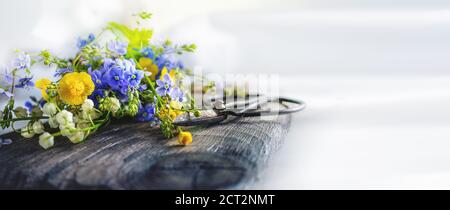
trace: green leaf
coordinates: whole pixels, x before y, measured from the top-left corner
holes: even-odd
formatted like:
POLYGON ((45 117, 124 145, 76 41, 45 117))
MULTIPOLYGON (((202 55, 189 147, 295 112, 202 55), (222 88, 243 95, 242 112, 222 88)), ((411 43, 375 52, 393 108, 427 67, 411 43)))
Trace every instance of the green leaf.
POLYGON ((144 20, 149 19, 152 17, 152 13, 146 12, 141 12, 136 14, 133 16, 138 16, 142 19, 144 20))
POLYGON ((181 47, 184 51, 189 52, 194 52, 197 48, 198 47, 194 44, 189 44, 191 45, 182 45, 181 47))

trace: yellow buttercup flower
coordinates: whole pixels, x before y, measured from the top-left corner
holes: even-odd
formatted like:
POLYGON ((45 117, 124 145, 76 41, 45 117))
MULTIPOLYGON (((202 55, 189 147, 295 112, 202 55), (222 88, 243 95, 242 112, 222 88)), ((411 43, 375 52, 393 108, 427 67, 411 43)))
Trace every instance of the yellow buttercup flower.
POLYGON ((44 79, 40 79, 36 81, 35 86, 36 87, 41 90, 41 92, 43 99, 47 101, 48 99, 47 88, 51 83, 51 81, 49 79, 43 78, 44 79))
POLYGON ((150 76, 151 80, 156 80, 156 75, 157 75, 159 70, 157 65, 153 63, 153 62, 150 58, 142 57, 139 60, 139 64, 143 69, 145 71, 153 73, 150 76))
POLYGON ((181 110, 183 107, 182 103, 178 101, 172 101, 168 104, 170 104, 170 107, 176 110, 181 110))
POLYGON ((171 101, 170 104, 171 110, 170 108, 169 115, 173 122, 179 115, 180 115, 184 113, 185 112, 181 110, 182 108, 182 104, 180 102, 176 101, 171 101))
POLYGON ((84 72, 75 72, 71 73, 68 73, 63 76, 59 83, 58 90, 59 95, 62 100, 66 103, 72 105, 79 105, 83 103, 87 98, 94 90, 95 86, 90 75, 84 72))
POLYGON ((161 108, 160 111, 160 116, 162 116, 166 117, 172 121, 173 122, 176 118, 178 116, 182 114, 183 112, 180 110, 176 110, 169 108, 170 109, 166 108, 161 108))
POLYGON ((163 78, 164 75, 168 73, 169 73, 169 75, 172 81, 174 80, 175 75, 175 71, 173 70, 169 70, 165 67, 161 70, 161 74, 160 78, 163 78))
POLYGON ((176 117, 179 115, 178 111, 170 110, 169 113, 170 119, 173 121, 175 121, 176 117))
POLYGON ((183 145, 187 145, 192 143, 192 135, 191 133, 186 131, 187 132, 181 131, 179 134, 178 138, 178 142, 183 145))

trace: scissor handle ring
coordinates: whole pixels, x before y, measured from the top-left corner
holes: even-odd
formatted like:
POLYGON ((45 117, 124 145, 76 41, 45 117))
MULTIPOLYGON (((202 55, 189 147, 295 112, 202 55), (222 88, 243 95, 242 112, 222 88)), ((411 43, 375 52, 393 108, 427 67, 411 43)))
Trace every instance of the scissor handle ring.
POLYGON ((282 98, 277 98, 270 100, 267 101, 269 102, 273 102, 277 101, 281 104, 288 107, 288 108, 280 110, 274 111, 258 111, 250 112, 246 111, 237 113, 238 112, 230 111, 224 111, 223 113, 227 115, 237 116, 242 117, 252 117, 261 116, 278 115, 289 114, 301 111, 302 110, 306 107, 306 103, 304 101, 300 100, 293 99, 281 97, 282 98), (290 107, 285 104, 282 103, 285 102, 296 104, 296 106, 292 107, 290 107))
POLYGON ((282 98, 276 98, 266 101, 269 102, 274 102, 276 101, 282 105, 283 105, 289 108, 275 111, 258 111, 250 112, 245 110, 242 112, 235 112, 231 110, 224 110, 220 111, 220 114, 214 117, 210 117, 201 119, 196 119, 180 122, 174 123, 175 125, 182 126, 190 126, 207 125, 219 123, 226 120, 229 117, 227 116, 245 117, 270 116, 277 115, 289 114, 301 111, 306 107, 305 101, 293 99, 281 97, 282 98), (290 107, 282 103, 285 102, 296 104, 294 107, 290 107))

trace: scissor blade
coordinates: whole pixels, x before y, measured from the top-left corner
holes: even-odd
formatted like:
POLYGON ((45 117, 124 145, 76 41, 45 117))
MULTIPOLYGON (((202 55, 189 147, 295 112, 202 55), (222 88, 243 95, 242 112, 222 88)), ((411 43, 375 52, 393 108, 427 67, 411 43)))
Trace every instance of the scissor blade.
POLYGON ((226 118, 226 116, 220 115, 219 115, 213 110, 202 110, 200 111, 200 115, 199 117, 195 117, 192 113, 188 113, 180 115, 174 120, 173 124, 179 126, 188 126, 205 125, 215 123, 222 121, 226 118))

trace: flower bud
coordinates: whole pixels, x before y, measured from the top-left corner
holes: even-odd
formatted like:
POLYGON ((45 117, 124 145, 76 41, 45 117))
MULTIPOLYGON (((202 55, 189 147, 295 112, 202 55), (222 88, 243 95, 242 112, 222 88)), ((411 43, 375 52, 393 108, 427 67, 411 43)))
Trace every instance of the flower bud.
POLYGON ((137 104, 131 104, 129 105, 128 114, 131 116, 136 116, 137 112, 138 114, 139 108, 137 104))
POLYGON ((90 99, 86 99, 82 105, 82 107, 81 105, 82 111, 87 112, 93 109, 94 107, 94 102, 90 99))
POLYGON ((28 116, 27 109, 26 109, 22 107, 18 107, 12 111, 14 112, 14 113, 17 118, 23 118, 28 116))
POLYGON ((73 114, 70 112, 66 110, 63 110, 57 114, 56 117, 58 123, 61 124, 73 123, 73 114))
POLYGON ((107 97, 102 103, 100 107, 101 110, 108 111, 112 112, 113 114, 117 112, 120 108, 121 107, 120 102, 117 98, 111 97, 107 97))
POLYGON ((179 134, 178 139, 179 144, 183 145, 187 145, 192 143, 192 134, 189 132, 185 131, 181 131, 179 134))
POLYGON ((116 98, 110 98, 111 105, 111 109, 109 110, 113 113, 116 113, 120 108, 121 106, 120 101, 116 98))
POLYGON ((90 121, 80 121, 82 122, 78 122, 76 126, 77 128, 81 129, 85 129, 91 127, 92 125, 90 121))
POLYGON ((43 114, 42 110, 37 106, 36 106, 32 109, 31 114, 33 117, 41 117, 43 114))
POLYGON ((32 128, 30 127, 32 126, 28 126, 21 129, 21 135, 26 138, 31 138, 35 135, 32 128))
POLYGON ((58 124, 56 117, 50 117, 48 121, 49 124, 51 128, 57 128, 59 126, 59 122, 58 124))
POLYGON ((200 117, 201 116, 201 112, 199 110, 195 110, 194 113, 195 118, 196 117, 200 117))
POLYGON ((81 112, 81 119, 88 120, 94 120, 100 117, 101 116, 95 109, 91 109, 92 110, 85 111, 83 110, 82 114, 81 112))
POLYGON ((66 136, 72 135, 73 132, 75 128, 75 124, 72 122, 73 123, 60 124, 59 127, 61 134, 61 135, 66 136))
POLYGON ((79 143, 83 141, 84 139, 84 132, 82 131, 78 131, 73 134, 68 136, 67 136, 72 143, 79 143))
POLYGON ((45 149, 47 149, 53 146, 54 144, 54 137, 50 134, 47 132, 46 132, 41 135, 40 134, 39 141, 40 146, 44 148, 45 149))
POLYGON ((49 103, 44 104, 43 109, 42 109, 44 114, 50 116, 52 116, 56 114, 57 112, 57 108, 55 104, 53 103, 47 102, 49 103))
POLYGON ((34 133, 36 134, 40 134, 44 132, 44 128, 43 124, 39 121, 35 121, 37 122, 34 122, 32 126, 33 130, 34 133))

